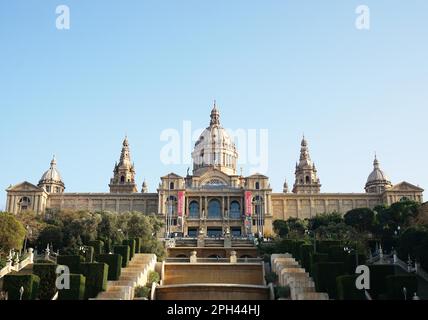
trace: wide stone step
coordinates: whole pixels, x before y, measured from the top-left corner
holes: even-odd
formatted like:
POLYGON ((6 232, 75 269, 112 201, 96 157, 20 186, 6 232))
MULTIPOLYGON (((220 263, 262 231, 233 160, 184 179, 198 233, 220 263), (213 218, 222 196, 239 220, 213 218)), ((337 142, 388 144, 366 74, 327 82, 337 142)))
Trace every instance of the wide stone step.
POLYGON ((326 293, 306 292, 305 293, 301 293, 297 295, 297 300, 314 300, 312 301, 319 300, 329 300, 329 297, 327 293, 326 293))
POLYGON ((137 283, 135 281, 125 280, 119 280, 117 281, 109 281, 108 284, 109 288, 111 286, 124 286, 135 287, 133 286, 137 283))

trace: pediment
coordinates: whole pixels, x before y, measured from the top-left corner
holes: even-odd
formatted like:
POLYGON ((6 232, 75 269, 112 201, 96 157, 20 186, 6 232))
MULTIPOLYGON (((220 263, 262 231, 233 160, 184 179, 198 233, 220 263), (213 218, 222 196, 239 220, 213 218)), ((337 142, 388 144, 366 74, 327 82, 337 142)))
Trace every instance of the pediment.
POLYGON ((205 173, 200 177, 200 181, 201 185, 214 185, 212 186, 219 185, 223 185, 227 186, 230 184, 229 179, 230 181, 230 177, 221 171, 219 170, 210 170, 205 173))
POLYGON ((10 187, 5 191, 10 192, 18 192, 16 191, 23 192, 43 192, 44 190, 44 189, 37 186, 26 181, 25 181, 21 183, 10 187))
POLYGON ((406 191, 423 192, 424 190, 424 189, 404 181, 400 183, 393 186, 392 188, 388 189, 388 191, 406 191))
POLYGON ((184 177, 177 175, 179 174, 174 173, 170 173, 166 175, 161 178, 162 179, 181 179, 184 177))

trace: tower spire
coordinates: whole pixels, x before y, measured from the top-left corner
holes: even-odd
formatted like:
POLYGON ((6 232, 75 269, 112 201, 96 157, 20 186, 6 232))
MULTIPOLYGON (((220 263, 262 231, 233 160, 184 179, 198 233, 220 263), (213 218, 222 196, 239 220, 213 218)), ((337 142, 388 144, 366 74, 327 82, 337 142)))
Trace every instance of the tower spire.
POLYGON ((119 163, 115 164, 114 172, 114 176, 110 182, 110 193, 133 193, 138 192, 135 182, 135 169, 131 159, 128 137, 126 135, 122 144, 122 148, 119 163))
POLYGON ((309 152, 308 143, 304 134, 301 142, 300 157, 299 161, 296 165, 295 178, 295 183, 293 189, 293 193, 306 193, 310 194, 319 193, 321 186, 320 181, 317 175, 317 171, 315 166, 311 159, 309 152))

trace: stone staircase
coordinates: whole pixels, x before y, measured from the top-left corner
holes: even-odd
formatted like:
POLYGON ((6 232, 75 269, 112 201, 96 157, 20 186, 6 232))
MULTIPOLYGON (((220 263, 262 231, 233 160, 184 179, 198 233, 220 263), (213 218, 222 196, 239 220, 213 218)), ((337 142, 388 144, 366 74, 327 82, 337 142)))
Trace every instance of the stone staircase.
POLYGON ((135 254, 128 267, 122 269, 121 275, 118 281, 109 281, 105 292, 101 292, 94 300, 134 300, 134 291, 137 286, 144 286, 147 284, 149 273, 155 270, 157 259, 156 255, 152 254, 135 254))
POLYGON ((278 275, 278 284, 281 286, 289 286, 290 290, 290 295, 292 300, 329 300, 329 297, 327 293, 318 293, 315 289, 315 284, 313 280, 303 267, 302 269, 298 262, 289 254, 283 254, 279 255, 272 255, 271 260, 272 271, 278 275))

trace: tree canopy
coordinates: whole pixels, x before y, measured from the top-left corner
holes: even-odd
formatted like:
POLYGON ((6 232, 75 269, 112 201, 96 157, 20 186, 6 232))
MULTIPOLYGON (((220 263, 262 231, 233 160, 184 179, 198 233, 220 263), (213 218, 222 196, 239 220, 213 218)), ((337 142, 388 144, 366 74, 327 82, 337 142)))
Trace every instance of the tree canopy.
POLYGON ((5 253, 12 249, 21 250, 25 239, 26 234, 26 230, 22 224, 16 219, 14 215, 7 213, 0 212, 0 252, 5 253))

